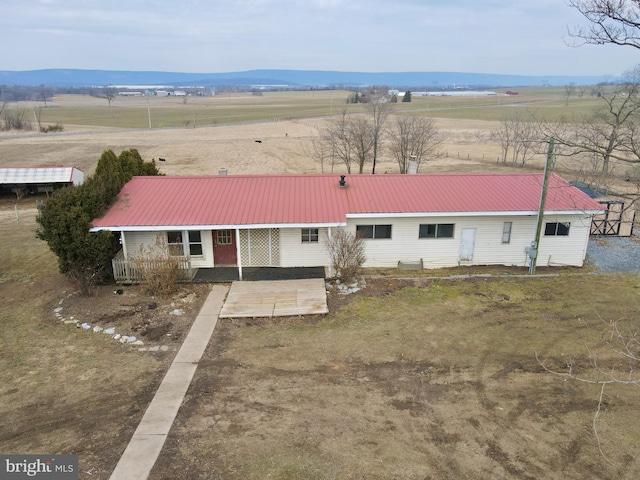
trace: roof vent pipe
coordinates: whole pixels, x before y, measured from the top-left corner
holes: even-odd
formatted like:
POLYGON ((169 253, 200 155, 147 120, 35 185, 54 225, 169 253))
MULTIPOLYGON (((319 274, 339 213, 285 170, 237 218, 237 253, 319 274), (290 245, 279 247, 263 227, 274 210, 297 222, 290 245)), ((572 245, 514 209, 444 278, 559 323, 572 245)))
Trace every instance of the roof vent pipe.
POLYGON ((340 179, 339 184, 340 187, 345 187, 346 185, 345 175, 340 175, 340 179))
POLYGON ((417 174, 417 156, 415 155, 411 155, 408 165, 407 173, 410 174, 417 174))

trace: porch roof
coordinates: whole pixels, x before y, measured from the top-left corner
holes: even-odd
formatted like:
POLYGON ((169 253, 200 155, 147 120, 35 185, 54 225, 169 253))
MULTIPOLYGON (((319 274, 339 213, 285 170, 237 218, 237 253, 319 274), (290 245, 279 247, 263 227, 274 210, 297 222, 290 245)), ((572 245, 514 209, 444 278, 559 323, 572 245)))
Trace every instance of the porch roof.
MULTIPOLYGON (((93 230, 116 230, 147 229, 168 226, 174 227, 288 225, 343 225, 348 217, 391 216, 446 214, 462 215, 515 214, 531 214, 538 211, 543 174, 429 174, 407 175, 346 175, 346 186, 339 186, 340 174, 317 175, 167 176, 135 177, 123 187, 115 203, 104 216, 93 221, 93 230)), ((545 212, 582 212, 590 214, 602 211, 602 206, 553 173, 550 177, 545 212)))

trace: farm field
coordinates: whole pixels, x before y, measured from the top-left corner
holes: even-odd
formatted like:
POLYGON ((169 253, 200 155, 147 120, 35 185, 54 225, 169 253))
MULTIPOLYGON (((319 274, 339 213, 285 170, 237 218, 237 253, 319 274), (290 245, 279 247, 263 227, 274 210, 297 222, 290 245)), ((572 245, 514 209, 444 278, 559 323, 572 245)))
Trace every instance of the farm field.
MULTIPOLYGON (((73 165, 91 174, 100 155, 107 148, 117 152, 136 147, 146 160, 164 158, 168 161, 160 166, 165 174, 217 174, 219 169, 226 168, 230 174, 303 173, 337 172, 345 169, 343 165, 321 165, 313 161, 309 152, 312 139, 331 117, 340 114, 345 107, 351 113, 364 112, 363 106, 344 104, 349 91, 271 92, 259 96, 248 94, 217 95, 212 97, 189 97, 186 105, 180 97, 116 97, 109 108, 106 100, 90 96, 66 95, 55 97, 45 109, 40 101, 19 106, 40 112, 42 125, 63 124, 64 132, 47 134, 0 132, 0 163, 4 166, 39 165, 73 165)), ((495 164, 500 156, 500 147, 490 136, 491 131, 499 128, 501 118, 517 112, 527 119, 532 111, 551 118, 594 110, 595 100, 591 96, 572 98, 566 107, 561 89, 532 89, 515 97, 497 96, 464 98, 446 97, 415 97, 411 103, 396 103, 394 108, 397 115, 431 115, 446 138, 436 157, 422 168, 421 172, 458 171, 502 171, 506 168, 495 164)), ((397 173, 397 164, 383 148, 377 173, 397 173)), ((544 159, 541 155, 527 165, 539 169, 544 159)))
MULTIPOLYGON (((608 387, 597 425, 605 458, 599 452, 592 425, 601 387, 572 381, 545 372, 536 360, 536 351, 558 370, 573 358, 578 373, 591 373, 590 355, 596 353, 602 366, 621 365, 601 342, 610 320, 638 321, 640 280, 639 276, 589 274, 581 270, 558 270, 560 278, 490 278, 439 280, 418 274, 409 279, 371 278, 367 290, 346 298, 329 297, 331 313, 324 317, 220 321, 150 479, 448 479, 467 478, 634 479, 640 476, 637 455, 640 393, 635 387, 608 387)), ((205 297, 206 287, 186 286, 169 298, 151 298, 136 287, 127 287, 123 295, 113 295, 113 285, 103 286, 94 297, 79 299, 72 284, 57 272, 56 258, 35 235, 36 198, 0 198, 0 224, 5 246, 0 252, 0 429, 0 450, 4 453, 78 453, 81 479, 108 479, 205 297), (59 304, 78 320, 105 327, 114 323, 124 332, 130 330, 151 345, 167 345, 167 351, 141 352, 99 334, 61 324, 52 313, 59 304), (178 320, 166 314, 173 304, 185 305, 186 315, 178 320)), ((91 175, 103 150, 137 148, 145 160, 166 158, 157 164, 165 174, 216 174, 224 167, 232 174, 319 173, 322 168, 307 155, 308 143, 331 112, 330 92, 316 92, 319 99, 314 112, 294 118, 291 96, 228 96, 227 102, 265 102, 248 108, 228 124, 178 126, 174 128, 114 125, 94 121, 92 109, 102 112, 106 99, 56 97, 52 103, 78 110, 65 112, 64 134, 30 135, 0 132, 0 166, 75 165, 91 175)), ((487 135, 498 123, 502 105, 474 108, 467 103, 448 103, 438 114, 437 123, 449 135, 441 158, 427 162, 424 172, 514 171, 495 162, 500 150, 487 135)), ((111 109, 125 117, 148 113, 142 98, 116 99, 111 109)), ((529 98, 562 110, 561 93, 535 92, 529 98)), ((169 105, 178 123, 198 99, 189 99, 187 104, 169 105)), ((408 106, 420 113, 435 111, 436 103, 420 104, 424 97, 408 106)), ((377 171, 397 171, 393 161, 385 156, 377 171)))

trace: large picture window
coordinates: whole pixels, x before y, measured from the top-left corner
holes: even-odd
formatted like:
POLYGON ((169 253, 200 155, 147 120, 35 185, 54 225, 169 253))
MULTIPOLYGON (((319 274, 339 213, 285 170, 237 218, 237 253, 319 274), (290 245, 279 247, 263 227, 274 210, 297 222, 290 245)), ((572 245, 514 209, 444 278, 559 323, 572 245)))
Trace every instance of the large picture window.
POLYGON ((392 225, 356 225, 356 234, 359 238, 368 239, 390 239, 392 231, 392 225))
POLYGON ((551 222, 545 224, 545 236, 569 236, 570 223, 551 222))
POLYGON ((454 224, 420 224, 419 229, 419 238, 453 238, 454 234, 454 224))

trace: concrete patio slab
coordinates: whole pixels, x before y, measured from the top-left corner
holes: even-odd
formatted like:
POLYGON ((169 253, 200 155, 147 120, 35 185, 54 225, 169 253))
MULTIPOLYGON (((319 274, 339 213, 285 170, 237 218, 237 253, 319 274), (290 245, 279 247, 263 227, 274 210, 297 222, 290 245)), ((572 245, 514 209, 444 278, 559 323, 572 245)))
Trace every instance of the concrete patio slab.
POLYGON ((324 278, 312 278, 310 279, 263 281, 252 282, 248 281, 233 282, 224 305, 220 313, 220 318, 237 318, 287 316, 322 314, 328 313, 324 278))

